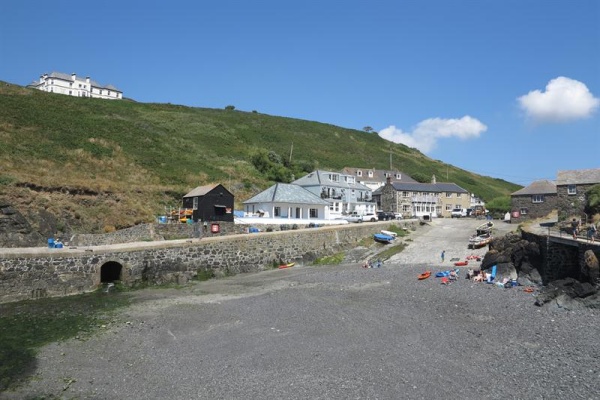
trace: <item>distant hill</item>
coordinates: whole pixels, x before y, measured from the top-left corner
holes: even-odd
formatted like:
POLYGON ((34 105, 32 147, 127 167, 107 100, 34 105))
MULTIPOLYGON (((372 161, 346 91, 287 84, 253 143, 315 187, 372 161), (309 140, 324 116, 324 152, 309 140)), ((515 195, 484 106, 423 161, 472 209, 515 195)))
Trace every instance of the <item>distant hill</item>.
POLYGON ((412 176, 429 179, 435 174, 438 181, 453 182, 487 200, 508 195, 521 187, 499 179, 477 175, 430 158, 404 145, 390 143, 374 133, 342 128, 322 123, 227 109, 207 109, 168 104, 154 104, 129 101, 112 101, 52 94, 0 81, 0 202, 16 208, 38 231, 91 232, 108 231, 154 220, 155 216, 165 213, 165 207, 179 206, 182 195, 197 186, 209 183, 221 183, 235 194, 237 205, 272 184, 274 179, 290 180, 316 168, 334 170, 350 167, 388 169, 392 153, 393 167, 412 176), (260 169, 260 161, 267 159, 271 165, 260 169))

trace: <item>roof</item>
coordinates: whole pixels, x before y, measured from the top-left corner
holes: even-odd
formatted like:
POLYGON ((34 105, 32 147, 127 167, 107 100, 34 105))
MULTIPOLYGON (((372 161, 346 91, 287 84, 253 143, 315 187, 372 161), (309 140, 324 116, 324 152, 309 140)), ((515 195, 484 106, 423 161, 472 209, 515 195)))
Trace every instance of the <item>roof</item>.
POLYGON ((390 176, 392 181, 403 182, 417 182, 413 178, 406 174, 400 171, 396 170, 382 170, 365 168, 345 167, 341 172, 344 174, 351 175, 363 181, 369 180, 370 181, 386 182, 387 178, 386 174, 390 176), (356 173, 359 171, 363 172, 361 176, 356 173), (369 171, 372 171, 372 176, 367 175, 369 171), (396 178, 397 175, 400 175, 400 179, 396 178))
POLYGON ((523 188, 511 194, 511 196, 529 195, 542 194, 557 194, 556 185, 553 181, 547 180, 541 180, 532 182, 529 186, 523 188))
POLYGON ((313 193, 300 186, 293 184, 278 183, 249 199, 243 202, 244 204, 259 203, 289 203, 300 204, 323 205, 329 205, 329 203, 313 193))
MULTIPOLYGON (((72 75, 60 72, 54 72, 49 73, 47 77, 52 78, 61 79, 67 81, 73 81, 72 75)), ((121 92, 121 90, 110 84, 106 85, 102 85, 95 81, 90 79, 90 85, 97 88, 106 89, 121 92)), ((86 82, 86 79, 82 79, 76 76, 76 81, 86 82)))
POLYGON ((220 185, 218 184, 209 184, 211 185, 206 185, 197 187, 182 197, 186 198, 189 197, 194 197, 203 196, 211 191, 218 186, 220 185))
POLYGON ((453 183, 417 183, 419 182, 412 183, 392 182, 392 185, 396 191, 401 191, 424 192, 441 192, 464 193, 469 193, 468 191, 453 183))
POLYGON ((558 171, 557 176, 556 185, 558 186, 562 185, 579 184, 595 184, 600 183, 600 169, 583 169, 581 170, 574 170, 558 171))
POLYGON ((293 184, 305 187, 310 186, 324 186, 370 191, 370 188, 357 182, 355 177, 352 176, 356 182, 350 183, 343 178, 351 175, 343 173, 330 171, 316 170, 292 182, 293 184), (337 175, 341 179, 338 181, 333 181, 329 179, 329 175, 337 175))

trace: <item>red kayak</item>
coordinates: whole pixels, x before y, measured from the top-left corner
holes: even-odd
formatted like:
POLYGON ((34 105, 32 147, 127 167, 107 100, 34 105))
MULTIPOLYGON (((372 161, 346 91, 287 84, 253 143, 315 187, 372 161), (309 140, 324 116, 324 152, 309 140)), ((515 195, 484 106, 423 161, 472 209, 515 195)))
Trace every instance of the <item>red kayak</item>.
POLYGON ((421 280, 423 280, 429 278, 431 275, 431 271, 425 271, 425 272, 418 275, 418 279, 421 280))
POLYGON ((296 264, 292 262, 293 263, 284 264, 279 266, 278 268, 281 269, 290 268, 294 266, 296 264))
POLYGON ((461 261, 459 262, 455 262, 454 265, 457 266, 464 266, 468 265, 468 261, 461 261))

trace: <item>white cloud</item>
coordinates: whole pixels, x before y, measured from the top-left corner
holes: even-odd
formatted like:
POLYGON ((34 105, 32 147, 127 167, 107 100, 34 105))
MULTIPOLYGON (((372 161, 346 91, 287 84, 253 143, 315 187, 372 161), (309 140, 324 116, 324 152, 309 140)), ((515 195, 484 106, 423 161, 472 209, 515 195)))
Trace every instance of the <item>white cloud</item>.
POLYGON ((479 137, 481 133, 487 131, 487 126, 482 123, 478 120, 469 116, 465 116, 459 119, 451 119, 433 118, 422 121, 414 128, 412 132, 405 132, 393 125, 380 131, 379 136, 392 142, 405 144, 410 147, 416 148, 422 152, 427 153, 434 149, 437 145, 437 141, 441 138, 448 138, 455 137, 464 140, 479 137))
POLYGON ((537 90, 532 91, 518 98, 521 107, 529 117, 538 122, 561 122, 589 117, 600 105, 600 100, 595 98, 584 83, 565 77, 557 77, 549 82, 546 87, 544 92, 537 90))

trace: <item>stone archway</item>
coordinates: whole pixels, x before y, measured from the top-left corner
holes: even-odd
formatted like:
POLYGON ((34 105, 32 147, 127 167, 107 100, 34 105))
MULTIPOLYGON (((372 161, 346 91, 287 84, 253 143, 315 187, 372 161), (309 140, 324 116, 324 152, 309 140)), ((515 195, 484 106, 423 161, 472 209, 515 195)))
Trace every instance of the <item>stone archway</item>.
POLYGON ((118 262, 114 261, 110 261, 105 263, 101 266, 100 275, 100 283, 110 283, 116 281, 122 281, 123 266, 118 262))

